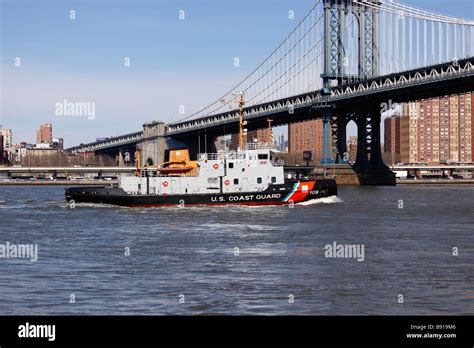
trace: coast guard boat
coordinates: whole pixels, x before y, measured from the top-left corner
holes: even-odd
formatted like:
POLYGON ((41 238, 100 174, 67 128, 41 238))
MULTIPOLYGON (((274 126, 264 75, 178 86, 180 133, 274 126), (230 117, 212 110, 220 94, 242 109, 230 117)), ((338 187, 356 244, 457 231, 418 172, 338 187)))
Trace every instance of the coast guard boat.
POLYGON ((132 207, 151 207, 181 205, 277 205, 296 203, 338 194, 335 180, 285 180, 283 162, 276 160, 275 153, 267 143, 250 143, 241 151, 198 154, 198 161, 190 161, 188 149, 170 150, 170 161, 158 167, 137 168, 136 176, 120 176, 117 187, 75 187, 66 189, 66 197, 67 201, 111 204, 132 207))
MULTIPOLYGON (((271 144, 254 142, 245 145, 244 126, 248 123, 243 118, 244 92, 240 93, 239 147, 237 151, 198 154, 197 161, 191 161, 187 149, 170 150, 169 161, 158 167, 140 167, 140 152, 137 150, 137 170, 134 176, 121 176, 117 187, 84 187, 68 188, 65 193, 67 201, 111 204, 132 207, 152 207, 182 205, 276 205, 291 204, 336 195, 337 191, 336 182, 332 180, 285 180, 283 162, 277 160, 271 144)), ((272 121, 268 118, 270 134, 272 121)))

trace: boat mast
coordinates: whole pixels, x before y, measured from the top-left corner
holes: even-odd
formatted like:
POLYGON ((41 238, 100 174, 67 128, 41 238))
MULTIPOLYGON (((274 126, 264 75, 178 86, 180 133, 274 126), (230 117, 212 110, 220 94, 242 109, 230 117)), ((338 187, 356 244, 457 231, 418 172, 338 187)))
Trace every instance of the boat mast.
POLYGON ((140 149, 137 148, 135 154, 135 160, 137 171, 135 172, 135 176, 141 177, 141 153, 140 149))
MULTIPOLYGON (((268 136, 269 138, 268 137, 268 142, 269 144, 273 144, 273 136, 272 123, 273 119, 269 118, 267 118, 269 134, 268 136)), ((273 146, 272 147, 273 149, 273 146)))
POLYGON ((244 145, 245 147, 244 140, 244 129, 243 127, 249 123, 243 119, 243 108, 245 103, 244 98, 244 93, 243 91, 238 94, 240 94, 239 107, 239 117, 240 115, 239 122, 239 148, 241 151, 244 150, 244 145))

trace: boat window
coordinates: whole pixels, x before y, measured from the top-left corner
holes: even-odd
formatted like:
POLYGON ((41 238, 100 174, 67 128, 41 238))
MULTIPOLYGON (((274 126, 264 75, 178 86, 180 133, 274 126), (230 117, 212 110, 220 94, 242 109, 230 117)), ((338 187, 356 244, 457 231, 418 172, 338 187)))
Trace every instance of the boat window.
POLYGON ((257 183, 260 184, 262 183, 262 178, 260 177, 257 178, 257 183))
POLYGON ((268 159, 268 154, 258 154, 258 159, 261 160, 268 159))
POLYGON ((272 183, 276 183, 276 177, 272 176, 274 177, 271 177, 271 181, 272 183))
POLYGON ((234 178, 233 183, 235 184, 233 185, 238 185, 239 183, 239 179, 238 178, 234 178))
POLYGON ((228 168, 230 169, 234 168, 234 163, 233 162, 229 162, 228 164, 228 168))
POLYGON ((211 184, 217 184, 218 182, 218 178, 216 177, 212 177, 208 178, 208 183, 211 184))

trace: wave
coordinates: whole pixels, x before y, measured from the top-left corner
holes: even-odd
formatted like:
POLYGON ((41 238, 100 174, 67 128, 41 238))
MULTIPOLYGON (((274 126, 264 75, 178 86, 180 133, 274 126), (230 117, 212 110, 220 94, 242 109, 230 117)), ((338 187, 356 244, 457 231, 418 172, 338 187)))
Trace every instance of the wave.
POLYGON ((299 205, 306 206, 318 204, 327 204, 342 203, 343 201, 342 199, 337 196, 334 195, 334 196, 325 197, 321 198, 313 199, 306 201, 298 203, 295 204, 299 205))
MULTIPOLYGON (((98 203, 78 202, 75 203, 75 208, 115 208, 113 209, 121 208, 121 206, 112 205, 108 204, 98 203)), ((70 209, 70 204, 67 202, 63 202, 65 203, 58 205, 62 208, 65 208, 70 209)))
POLYGON ((219 229, 223 230, 231 228, 232 229, 242 229, 256 231, 267 231, 278 230, 281 228, 278 226, 272 226, 257 224, 249 224, 245 223, 239 224, 229 224, 221 223, 215 222, 217 223, 212 223, 202 224, 201 227, 205 227, 207 229, 214 230, 219 229))

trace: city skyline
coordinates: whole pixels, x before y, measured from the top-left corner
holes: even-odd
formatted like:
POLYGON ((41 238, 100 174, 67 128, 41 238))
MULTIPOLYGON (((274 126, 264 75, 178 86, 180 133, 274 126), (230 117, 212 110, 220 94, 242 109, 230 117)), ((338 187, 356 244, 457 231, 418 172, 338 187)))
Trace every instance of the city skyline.
MULTIPOLYGON (((177 5, 170 2, 163 2, 156 5, 146 1, 139 7, 129 6, 131 2, 123 1, 112 7, 107 5, 107 1, 93 5, 83 1, 59 3, 46 1, 31 7, 30 1, 16 2, 3 0, 1 9, 2 27, 1 41, 2 47, 1 107, 0 124, 13 130, 14 142, 25 141, 30 142, 34 139, 31 124, 53 123, 66 142, 66 147, 92 141, 98 137, 114 136, 139 130, 144 122, 156 119, 171 122, 186 116, 219 95, 252 70, 305 13, 313 1, 278 1, 270 6, 264 1, 252 5, 252 11, 246 11, 247 2, 229 12, 228 7, 207 3, 194 4, 190 1, 177 5), (55 115, 55 105, 64 100, 93 103, 97 110, 97 117, 55 115), (228 24, 244 17, 247 25, 237 27, 228 24), (71 8, 75 11, 74 20, 69 19, 71 8), (239 67, 234 66, 235 57, 239 57, 239 67), (130 58, 130 67, 124 66, 126 58, 130 58), (192 30, 194 24, 200 27, 200 32, 192 30), (294 19, 289 19, 289 11, 294 11, 294 19), (15 66, 16 58, 20 58, 20 66, 15 66)), ((457 7, 444 8, 441 1, 425 1, 406 1, 411 5, 464 18, 474 12, 472 2, 460 0, 457 7)), ((348 133, 355 134, 354 127, 349 126, 348 133)))

